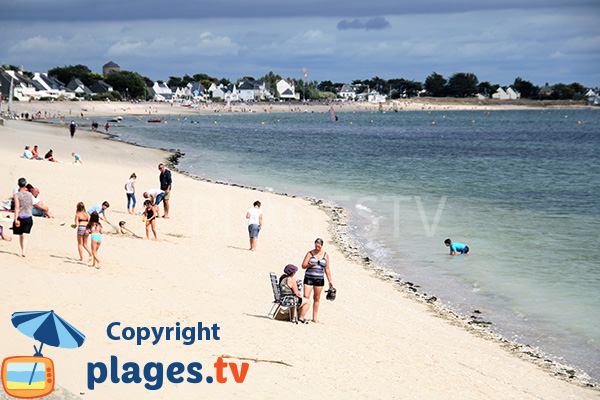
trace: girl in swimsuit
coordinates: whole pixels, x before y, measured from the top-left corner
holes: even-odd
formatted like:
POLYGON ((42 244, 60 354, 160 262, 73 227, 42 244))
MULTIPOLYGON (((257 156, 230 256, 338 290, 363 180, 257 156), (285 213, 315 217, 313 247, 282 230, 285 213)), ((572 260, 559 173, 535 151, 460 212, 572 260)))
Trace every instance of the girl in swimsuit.
POLYGON ((89 219, 89 216, 87 212, 83 202, 79 202, 76 207, 75 223, 74 226, 77 230, 77 242, 80 261, 84 261, 83 258, 83 250, 85 249, 89 256, 89 262, 92 258, 92 253, 87 243, 88 237, 86 225, 89 219))
POLYGON ((155 226, 156 224, 156 219, 158 215, 159 210, 157 205, 153 205, 150 200, 146 200, 144 203, 145 208, 144 212, 144 216, 146 221, 146 231, 147 239, 150 239, 150 228, 154 235, 155 240, 157 240, 157 235, 155 226))
POLYGON ((306 270, 304 282, 304 297, 310 298, 314 287, 313 308, 313 322, 319 322, 317 318, 320 302, 321 295, 325 282, 325 275, 329 283, 329 288, 333 287, 331 279, 329 260, 328 254, 322 250, 323 240, 318 237, 315 241, 315 248, 307 253, 302 264, 302 268, 306 270))
POLYGON ((103 234, 102 226, 99 221, 99 214, 95 211, 90 215, 90 219, 86 227, 87 233, 91 235, 91 247, 93 259, 93 266, 98 269, 101 268, 100 264, 100 260, 98 256, 98 252, 102 239, 102 232, 103 234))

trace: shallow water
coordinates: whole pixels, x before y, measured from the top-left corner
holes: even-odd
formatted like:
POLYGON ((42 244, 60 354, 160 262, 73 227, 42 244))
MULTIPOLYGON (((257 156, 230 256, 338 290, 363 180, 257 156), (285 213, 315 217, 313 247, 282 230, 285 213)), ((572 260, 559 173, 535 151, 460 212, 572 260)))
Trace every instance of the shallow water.
POLYGON ((567 361, 583 368, 595 378, 600 379, 600 252, 594 242, 600 237, 600 112, 596 110, 530 111, 450 111, 382 113, 338 113, 339 122, 332 123, 328 114, 234 114, 170 117, 166 123, 148 124, 146 118, 128 117, 110 131, 120 139, 148 146, 180 150, 185 153, 178 168, 203 177, 331 200, 356 212, 353 231, 363 244, 365 252, 403 277, 462 312, 482 311, 482 319, 494 321, 494 328, 508 337, 564 357, 567 361), (443 242, 446 237, 470 245, 471 255, 451 258, 443 242))

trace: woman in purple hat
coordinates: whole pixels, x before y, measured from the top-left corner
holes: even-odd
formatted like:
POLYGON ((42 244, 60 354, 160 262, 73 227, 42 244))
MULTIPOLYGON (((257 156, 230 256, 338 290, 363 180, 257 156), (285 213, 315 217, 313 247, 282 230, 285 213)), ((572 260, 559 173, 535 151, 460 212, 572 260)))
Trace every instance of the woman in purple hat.
POLYGON ((298 311, 299 309, 298 321, 302 323, 309 323, 305 320, 305 316, 309 309, 310 302, 310 298, 303 298, 298 289, 298 285, 297 280, 293 277, 299 268, 292 264, 288 264, 284 269, 284 274, 280 278, 280 291, 282 296, 291 295, 295 295, 298 299, 298 311))

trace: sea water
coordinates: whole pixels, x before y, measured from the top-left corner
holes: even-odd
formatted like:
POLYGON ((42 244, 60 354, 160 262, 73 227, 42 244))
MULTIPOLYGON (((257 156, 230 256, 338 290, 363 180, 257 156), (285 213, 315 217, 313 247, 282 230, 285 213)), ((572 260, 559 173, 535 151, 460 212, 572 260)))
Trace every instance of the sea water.
POLYGON ((600 379, 600 252, 596 243, 600 235, 600 110, 555 110, 509 111, 429 111, 370 113, 338 113, 337 123, 326 113, 175 115, 165 117, 167 123, 147 124, 147 118, 127 117, 111 131, 118 139, 152 147, 177 149, 186 154, 179 161, 179 168, 202 177, 332 201, 353 211, 353 233, 363 245, 363 251, 378 262, 460 312, 480 311, 482 319, 493 322, 492 328, 511 339, 538 347, 586 370, 594 379, 600 379), (442 241, 447 238, 469 245, 470 255, 452 257, 442 241))

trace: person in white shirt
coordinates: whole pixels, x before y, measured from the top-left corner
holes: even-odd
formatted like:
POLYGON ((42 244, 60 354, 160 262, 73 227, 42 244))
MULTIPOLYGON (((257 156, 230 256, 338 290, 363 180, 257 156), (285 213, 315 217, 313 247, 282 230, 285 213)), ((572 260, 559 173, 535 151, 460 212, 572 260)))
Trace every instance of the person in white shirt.
POLYGON ((261 209, 260 210, 261 204, 258 200, 253 203, 253 207, 248 210, 246 216, 248 220, 248 229, 250 240, 250 251, 256 251, 257 240, 258 236, 263 224, 263 213, 261 209))
POLYGON ((143 197, 146 199, 150 199, 152 203, 152 205, 158 205, 162 201, 165 196, 165 192, 163 190, 159 189, 155 188, 157 189, 150 189, 143 193, 143 197))

